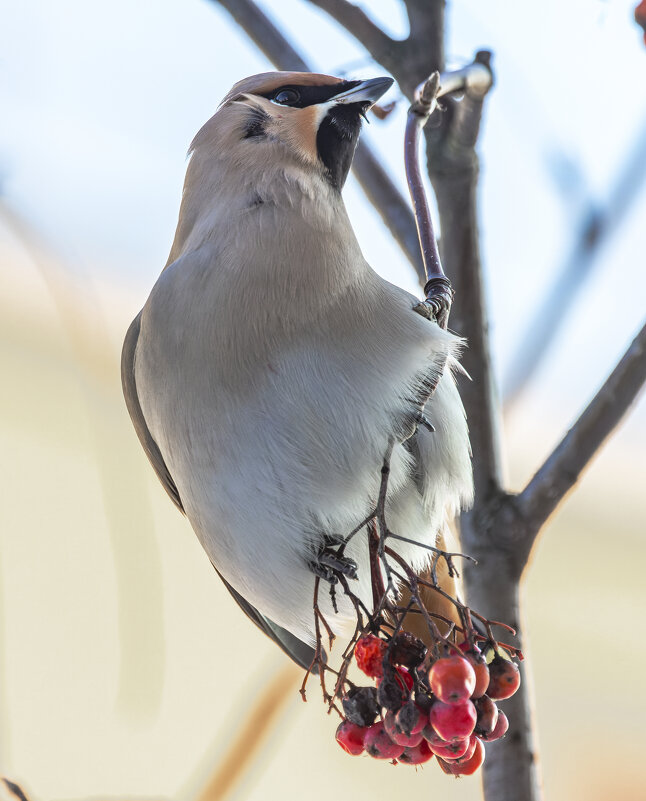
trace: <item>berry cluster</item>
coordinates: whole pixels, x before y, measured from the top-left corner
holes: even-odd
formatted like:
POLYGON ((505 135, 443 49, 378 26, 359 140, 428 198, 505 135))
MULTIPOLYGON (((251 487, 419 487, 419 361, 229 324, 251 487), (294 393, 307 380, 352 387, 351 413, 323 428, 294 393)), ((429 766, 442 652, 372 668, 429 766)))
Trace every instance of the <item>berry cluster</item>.
POLYGON ((367 633, 356 642, 354 654, 358 667, 368 676, 376 681, 376 686, 351 686, 342 699, 344 717, 336 732, 337 743, 349 754, 358 755, 365 752, 377 759, 392 760, 396 763, 414 765, 425 763, 435 755, 443 771, 457 776, 472 774, 483 764, 485 753, 483 744, 502 738, 508 729, 507 718, 494 702, 511 697, 520 685, 519 667, 508 658, 502 649, 489 647, 489 662, 472 637, 458 646, 445 642, 442 654, 438 648, 428 649, 420 639, 403 631, 388 640, 367 633))

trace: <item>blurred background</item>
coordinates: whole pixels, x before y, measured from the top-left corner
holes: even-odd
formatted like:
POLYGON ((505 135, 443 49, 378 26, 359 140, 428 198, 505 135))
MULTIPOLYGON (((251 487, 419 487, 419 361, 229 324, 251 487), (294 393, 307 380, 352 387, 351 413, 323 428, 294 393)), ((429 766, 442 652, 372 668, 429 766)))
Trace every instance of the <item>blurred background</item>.
MULTIPOLYGON (((217 3, 201 0, 33 2, 5 6, 0 42, 0 284, 0 486, 0 772, 21 783, 36 800, 123 797, 184 799, 393 798, 434 791, 447 800, 481 798, 478 777, 451 780, 431 764, 423 772, 347 757, 334 743, 335 720, 326 717, 314 684, 306 705, 298 694, 301 674, 245 619, 221 585, 188 525, 164 495, 137 441, 122 400, 119 376, 120 342, 165 262, 174 231, 189 141, 236 79, 271 68, 217 3), (242 755, 254 750, 243 772, 235 774, 242 755), (264 740, 254 736, 268 722, 264 740)), ((496 373, 507 396, 504 433, 510 487, 520 489, 587 403, 644 322, 646 305, 646 49, 628 0, 548 0, 540 4, 456 0, 448 5, 448 58, 457 67, 484 46, 495 51, 496 86, 488 98, 480 142, 482 240, 496 373), (556 280, 565 280, 563 323, 551 346, 537 349, 533 317, 556 280), (539 365, 519 391, 519 364, 539 365)), ((646 403, 643 396, 544 532, 525 577, 524 600, 546 798, 553 800, 643 799, 646 702, 643 691, 646 531, 646 403)), ((305 0, 259 2, 318 71, 372 77, 383 72, 352 39, 305 0)), ((419 292, 412 270, 351 178, 344 194, 366 258, 388 279, 419 292)), ((404 190, 402 147, 406 104, 401 102, 385 122, 375 119, 365 135, 404 190)), ((407 35, 406 18, 399 0, 373 0, 369 14, 396 38, 407 35)))

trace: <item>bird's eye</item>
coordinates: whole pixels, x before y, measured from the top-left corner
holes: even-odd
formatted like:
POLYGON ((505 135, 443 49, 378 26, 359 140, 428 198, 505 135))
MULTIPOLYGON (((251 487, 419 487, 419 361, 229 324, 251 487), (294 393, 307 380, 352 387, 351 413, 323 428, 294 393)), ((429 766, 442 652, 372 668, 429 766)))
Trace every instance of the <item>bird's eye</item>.
POLYGON ((292 89, 282 89, 275 95, 273 99, 276 103, 284 105, 291 105, 297 103, 300 99, 300 94, 296 90, 292 89))

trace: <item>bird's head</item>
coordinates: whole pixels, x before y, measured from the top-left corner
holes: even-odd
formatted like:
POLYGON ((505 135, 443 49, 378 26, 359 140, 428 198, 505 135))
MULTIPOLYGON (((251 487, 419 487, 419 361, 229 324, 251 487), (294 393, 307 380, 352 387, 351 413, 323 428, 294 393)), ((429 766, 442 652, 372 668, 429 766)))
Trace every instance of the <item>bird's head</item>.
POLYGON ((360 131, 362 117, 393 83, 392 78, 379 78, 368 80, 346 80, 322 74, 294 72, 271 72, 252 76, 236 83, 224 99, 218 111, 196 136, 191 149, 196 152, 201 146, 224 150, 237 166, 248 169, 274 162, 293 162, 317 171, 336 189, 341 189, 347 177, 360 131))

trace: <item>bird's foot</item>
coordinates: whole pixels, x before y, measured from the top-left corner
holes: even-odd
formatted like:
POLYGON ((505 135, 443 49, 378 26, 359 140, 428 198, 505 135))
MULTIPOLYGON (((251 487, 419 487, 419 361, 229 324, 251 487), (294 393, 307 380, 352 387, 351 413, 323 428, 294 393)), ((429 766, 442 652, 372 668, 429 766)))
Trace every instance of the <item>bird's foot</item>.
POLYGON ((413 307, 413 311, 430 320, 438 323, 442 328, 446 328, 447 322, 454 296, 454 292, 450 282, 444 275, 431 278, 427 283, 424 290, 426 297, 424 301, 420 302, 413 307))
POLYGON ((308 562, 308 566, 313 573, 333 585, 337 583, 339 574, 350 579, 357 579, 357 565, 355 561, 334 551, 333 548, 337 548, 345 543, 344 538, 337 535, 325 534, 321 545, 315 559, 308 562))
POLYGON ((420 409, 416 409, 411 413, 407 415, 403 424, 400 436, 400 441, 405 442, 414 436, 420 427, 426 428, 429 432, 435 432, 435 428, 431 422, 420 409))

